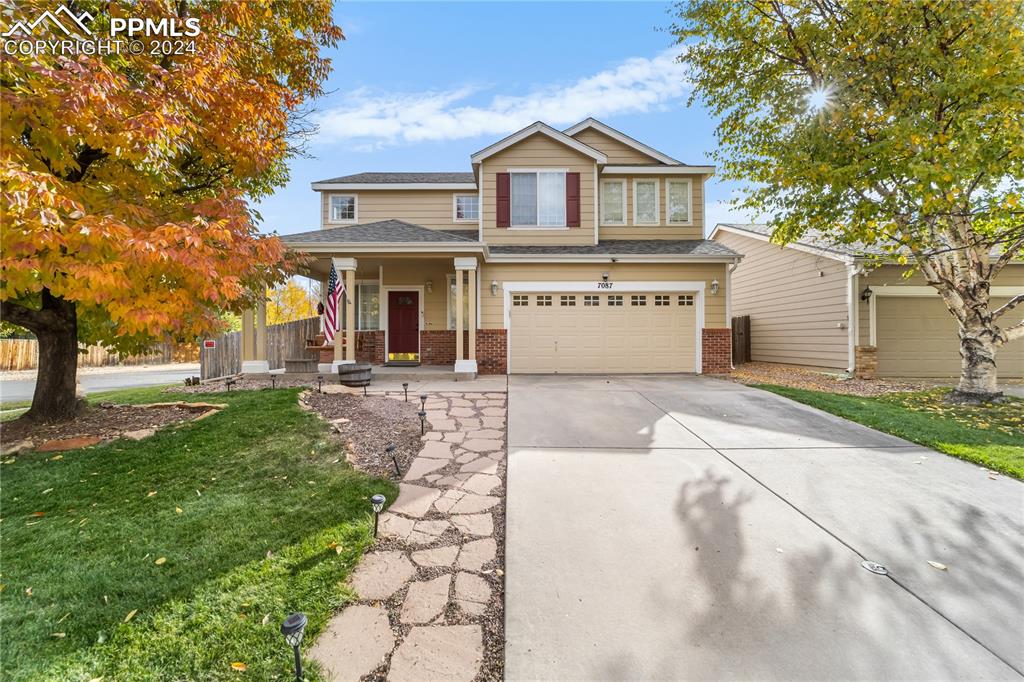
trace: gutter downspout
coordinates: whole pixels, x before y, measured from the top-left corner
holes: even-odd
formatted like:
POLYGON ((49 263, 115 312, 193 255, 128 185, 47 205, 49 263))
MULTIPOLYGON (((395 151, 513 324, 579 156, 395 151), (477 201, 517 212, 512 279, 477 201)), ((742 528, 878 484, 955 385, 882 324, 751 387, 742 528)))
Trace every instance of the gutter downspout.
MULTIPOLYGON (((726 322, 726 327, 731 330, 732 326, 731 318, 732 316, 732 307, 731 303, 732 293, 732 274, 737 268, 739 264, 739 259, 737 259, 726 270, 725 280, 726 292, 725 310, 726 322)), ((730 362, 730 369, 735 369, 733 358, 734 354, 731 353, 730 362)))
POLYGON ((856 357, 855 349, 859 339, 858 291, 859 287, 858 277, 864 270, 863 265, 855 262, 847 264, 848 278, 847 297, 848 319, 847 329, 848 335, 848 372, 851 376, 855 373, 856 357))

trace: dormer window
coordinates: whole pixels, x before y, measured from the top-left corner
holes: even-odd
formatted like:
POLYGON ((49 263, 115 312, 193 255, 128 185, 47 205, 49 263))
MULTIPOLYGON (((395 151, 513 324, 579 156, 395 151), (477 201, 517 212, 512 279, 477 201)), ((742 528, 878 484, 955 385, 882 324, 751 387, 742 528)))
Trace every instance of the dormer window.
POLYGON ((356 195, 340 195, 336 194, 330 196, 330 221, 335 223, 350 222, 355 222, 357 214, 356 209, 356 195))
POLYGON ((512 171, 511 175, 511 227, 566 227, 566 171, 512 171))

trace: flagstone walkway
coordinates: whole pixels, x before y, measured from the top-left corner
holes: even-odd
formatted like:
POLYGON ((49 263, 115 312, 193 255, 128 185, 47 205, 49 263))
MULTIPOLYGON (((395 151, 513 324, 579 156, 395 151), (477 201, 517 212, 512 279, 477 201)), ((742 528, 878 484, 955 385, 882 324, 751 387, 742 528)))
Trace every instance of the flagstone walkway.
MULTIPOLYGON (((502 393, 443 393, 429 394, 425 407, 431 430, 423 436, 424 446, 403 475, 398 498, 381 517, 379 539, 354 572, 350 581, 360 600, 336 614, 309 653, 331 679, 344 681, 368 678, 398 682, 417 680, 500 680, 503 676, 503 570, 506 395, 502 393)), ((400 393, 388 397, 403 399, 400 393)))

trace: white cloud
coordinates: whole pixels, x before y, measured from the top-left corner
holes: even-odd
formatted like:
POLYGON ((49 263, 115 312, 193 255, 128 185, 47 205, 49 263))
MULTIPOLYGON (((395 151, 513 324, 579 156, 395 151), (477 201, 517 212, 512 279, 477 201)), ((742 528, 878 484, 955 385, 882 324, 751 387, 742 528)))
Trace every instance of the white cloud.
POLYGON ((683 65, 674 62, 680 48, 671 48, 652 58, 632 57, 614 67, 565 85, 543 86, 525 95, 496 95, 484 106, 461 104, 470 96, 482 92, 482 88, 465 86, 439 91, 394 94, 374 92, 365 88, 350 93, 344 105, 327 109, 317 115, 321 142, 353 142, 358 149, 370 149, 386 144, 461 139, 485 135, 493 136, 508 134, 539 120, 555 125, 569 125, 590 116, 599 117, 650 111, 682 97, 688 89, 683 65))

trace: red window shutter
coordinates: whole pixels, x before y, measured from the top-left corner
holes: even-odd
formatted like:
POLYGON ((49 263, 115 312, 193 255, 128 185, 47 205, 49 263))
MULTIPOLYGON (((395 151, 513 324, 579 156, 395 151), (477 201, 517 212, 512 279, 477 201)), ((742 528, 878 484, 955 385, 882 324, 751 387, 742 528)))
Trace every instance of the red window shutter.
POLYGON ((510 173, 496 173, 496 195, 497 227, 502 228, 506 228, 510 226, 510 173))
POLYGON ((581 223, 580 212, 580 173, 576 172, 566 173, 566 218, 568 227, 579 227, 581 223))

